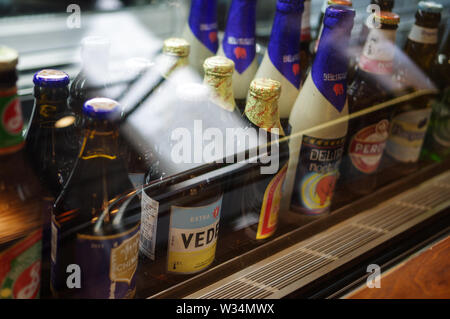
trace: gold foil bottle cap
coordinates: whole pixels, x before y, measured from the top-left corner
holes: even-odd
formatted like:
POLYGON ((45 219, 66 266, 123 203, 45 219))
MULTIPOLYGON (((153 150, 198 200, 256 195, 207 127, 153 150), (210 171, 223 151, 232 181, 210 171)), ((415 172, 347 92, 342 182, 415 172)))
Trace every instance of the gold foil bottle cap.
POLYGON ((379 22, 383 24, 392 25, 398 25, 400 22, 400 16, 397 14, 392 12, 384 11, 379 11, 381 12, 376 12, 374 15, 374 20, 379 22))
POLYGON ((254 96, 265 100, 272 99, 278 99, 281 92, 281 83, 275 80, 270 79, 266 78, 259 78, 253 80, 250 85, 250 94, 254 96))
POLYGON ((18 63, 18 52, 15 50, 11 48, 4 46, 0 46, 0 71, 6 71, 15 69, 15 68, 18 63))
POLYGON ((281 83, 271 79, 263 78, 259 78, 251 81, 249 93, 245 110, 245 114, 249 121, 257 126, 270 132, 274 132, 274 129, 278 129, 278 135, 285 135, 282 127, 280 121, 278 107, 278 101, 281 91, 281 83))
POLYGON ((234 71, 235 66, 233 61, 225 57, 221 56, 212 56, 214 57, 207 58, 204 63, 203 67, 206 75, 221 76, 231 76, 234 71))
POLYGON ((350 0, 329 0, 328 3, 328 5, 340 5, 352 7, 352 1, 350 0))
POLYGON ((190 51, 190 45, 185 39, 179 38, 169 38, 164 41, 163 48, 163 53, 170 55, 181 57, 186 57, 189 55, 190 51))

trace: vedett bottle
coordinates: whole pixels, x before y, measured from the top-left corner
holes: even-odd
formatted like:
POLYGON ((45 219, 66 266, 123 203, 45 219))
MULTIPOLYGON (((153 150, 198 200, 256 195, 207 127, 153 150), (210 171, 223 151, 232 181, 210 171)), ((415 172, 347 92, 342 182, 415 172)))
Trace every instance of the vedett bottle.
POLYGON ((43 204, 42 199, 43 193, 38 180, 33 171, 28 165, 23 149, 24 143, 22 135, 23 123, 22 112, 16 86, 17 76, 16 67, 18 60, 18 55, 15 50, 5 47, 0 47, 0 112, 1 116, 0 121, 0 299, 28 299, 39 298, 39 294, 41 282, 41 249, 43 204))
MULTIPOLYGON (((371 29, 358 64, 358 68, 353 81, 349 86, 348 93, 349 112, 352 114, 383 102, 393 97, 394 86, 392 80, 394 68, 393 63, 395 52, 395 35, 400 19, 397 14, 389 12, 381 12, 375 15, 375 23, 379 23, 380 27, 371 29)), ((362 115, 350 120, 342 169, 342 180, 350 191, 357 194, 366 194, 372 191, 376 186, 376 173, 384 153, 389 131, 392 108, 386 107, 379 110, 362 115)))
POLYGON ((270 39, 267 50, 254 78, 268 78, 280 82, 282 87, 281 94, 278 101, 279 113, 282 127, 286 131, 289 115, 299 91, 301 79, 300 60, 300 32, 301 20, 303 9, 303 0, 277 0, 276 12, 272 28, 270 39))
POLYGON ((300 53, 300 62, 301 78, 302 84, 306 79, 307 73, 308 73, 311 65, 312 57, 310 49, 311 41, 312 41, 310 20, 311 16, 311 0, 305 0, 304 5, 304 10, 302 15, 301 24, 301 30, 300 53))
POLYGON ((219 55, 224 55, 233 61, 235 66, 235 70, 232 77, 234 97, 241 113, 243 113, 250 83, 253 79, 258 68, 258 64, 256 54, 256 41, 255 37, 256 27, 256 0, 233 0, 229 11, 227 24, 223 40, 218 52, 219 55))
POLYGON ((37 72, 34 76, 33 81, 35 85, 34 90, 35 101, 34 110, 26 140, 26 151, 31 164, 41 181, 47 188, 54 197, 58 196, 68 178, 78 154, 79 148, 78 141, 75 130, 75 114, 69 110, 67 103, 67 99, 69 95, 69 86, 70 79, 67 74, 58 70, 47 69, 37 72))
POLYGON ((289 165, 285 188, 286 200, 291 200, 291 209, 304 214, 315 215, 328 212, 333 196, 336 183, 339 176, 339 168, 344 150, 344 146, 348 123, 347 120, 315 130, 310 130, 303 134, 301 132, 322 124, 348 116, 347 89, 347 75, 348 59, 347 50, 355 14, 354 10, 345 6, 331 5, 326 9, 323 32, 319 45, 318 51, 310 73, 296 101, 289 120, 291 128, 291 136, 289 144, 290 154, 289 165))
MULTIPOLYGON (((408 101, 402 104, 395 109, 392 120, 390 135, 386 145, 386 158, 391 161, 401 165, 396 165, 396 170, 400 170, 406 173, 415 169, 417 163, 427 130, 432 110, 431 108, 432 100, 430 96, 424 96, 408 101)), ((443 6, 434 2, 423 1, 418 3, 418 9, 416 13, 416 21, 411 30, 405 46, 405 52, 408 58, 418 67, 427 75, 431 75, 432 65, 436 57, 438 49, 438 30, 443 6)), ((403 83, 407 83, 409 77, 417 77, 416 73, 412 72, 406 64, 400 61, 397 70, 399 75, 396 79, 403 83)), ((423 76, 422 81, 428 81, 423 76)))
POLYGON ((277 102, 280 95, 281 87, 280 82, 269 79, 256 79, 252 81, 245 111, 245 116, 249 125, 248 130, 256 130, 255 135, 266 137, 267 146, 261 138, 256 162, 246 172, 241 203, 243 218, 247 226, 245 230, 249 237, 255 240, 262 240, 270 237, 275 233, 278 223, 283 184, 285 179, 289 154, 288 146, 286 141, 278 141, 285 135, 279 119, 277 102))
POLYGON ((118 131, 116 123, 120 116, 121 110, 117 102, 106 98, 94 98, 86 102, 83 108, 85 119, 85 134, 81 150, 75 166, 61 194, 55 202, 52 218, 51 267, 51 286, 53 294, 58 297, 71 298, 91 298, 112 299, 131 298, 135 295, 136 285, 135 275, 138 261, 140 219, 140 202, 129 179, 124 161, 118 150, 118 131), (77 272, 81 277, 76 279, 77 272), (67 278, 72 273, 73 277, 67 278))
POLYGON ((217 2, 217 0, 192 0, 187 26, 186 26, 182 37, 190 43, 191 47, 191 52, 189 56, 189 65, 195 69, 199 74, 203 74, 203 64, 205 59, 216 54, 218 50, 217 2))

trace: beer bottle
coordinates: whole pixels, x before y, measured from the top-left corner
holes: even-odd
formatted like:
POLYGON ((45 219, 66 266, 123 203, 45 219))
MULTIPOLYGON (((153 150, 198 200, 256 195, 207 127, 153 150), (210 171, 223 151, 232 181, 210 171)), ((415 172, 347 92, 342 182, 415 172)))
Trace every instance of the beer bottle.
MULTIPOLYGON (((428 126, 432 110, 431 108, 432 100, 430 96, 422 96, 406 102, 400 105, 394 110, 389 139, 386 144, 386 158, 390 165, 394 165, 396 170, 400 172, 407 173, 416 169, 422 147, 428 126)), ((433 63, 437 54, 438 48, 438 30, 443 6, 434 2, 422 1, 418 5, 418 9, 416 13, 416 21, 411 30, 404 50, 407 56, 421 71, 430 76, 433 63)), ((408 79, 412 77, 416 78, 421 76, 416 75, 407 61, 399 61, 397 68, 397 75, 396 79, 407 86, 408 79)), ((422 76, 422 81, 425 81, 422 76)))
POLYGON ((346 51, 349 41, 355 14, 354 10, 346 6, 330 5, 326 10, 324 21, 324 27, 317 54, 310 73, 294 105, 289 121, 291 128, 291 137, 289 143, 290 157, 285 189, 287 201, 291 200, 291 210, 310 215, 316 215, 328 212, 333 196, 336 183, 339 176, 339 166, 341 162, 343 153, 348 124, 346 120, 334 125, 329 125, 320 129, 311 130, 313 127, 348 116, 347 89, 347 78, 348 56, 346 51), (304 135, 300 132, 308 130, 304 135))
POLYGON ((324 1, 319 19, 319 31, 317 35, 317 38, 315 42, 314 51, 314 56, 317 51, 323 29, 323 23, 326 11, 326 8, 331 5, 340 5, 345 6, 352 7, 353 4, 351 0, 327 0, 325 1, 324 1))
MULTIPOLYGON (((349 112, 352 114, 388 100, 394 96, 394 86, 392 81, 393 69, 393 63, 395 52, 395 36, 400 18, 396 13, 382 11, 375 14, 375 22, 379 23, 380 27, 371 29, 358 63, 358 67, 353 82, 349 85, 348 94, 349 112)), ((383 156, 390 125, 391 109, 385 108, 354 118, 350 122, 342 168, 342 180, 353 194, 366 194, 372 191, 376 186, 376 175, 378 167, 383 156)))
POLYGON ((55 296, 67 298, 133 298, 136 286, 135 276, 138 258, 140 215, 140 200, 134 194, 133 187, 128 177, 125 164, 118 151, 118 132, 116 124, 121 112, 119 105, 113 100, 105 98, 94 98, 86 102, 83 108, 85 119, 85 127, 83 144, 74 168, 60 195, 55 202, 52 215, 51 288, 55 296), (73 276, 69 278, 68 269, 71 269, 73 276))
POLYGON ((278 0, 269 43, 266 52, 254 78, 269 78, 280 82, 283 89, 278 102, 281 125, 286 131, 288 118, 291 110, 299 91, 301 79, 300 60, 300 32, 301 20, 303 9, 303 0, 278 0))
POLYGON ((430 160, 440 162, 450 155, 450 29, 447 28, 438 54, 433 64, 432 70, 432 78, 440 90, 441 93, 432 106, 433 109, 428 131, 422 152, 422 158, 430 160))
POLYGON ((218 50, 218 36, 217 13, 217 0, 192 0, 191 3, 189 18, 182 37, 190 43, 191 47, 191 52, 189 56, 189 65, 201 75, 203 71, 203 64, 205 59, 216 54, 218 50))
POLYGON ((286 175, 289 152, 287 142, 279 140, 285 135, 281 125, 278 110, 278 101, 281 91, 281 84, 277 81, 263 78, 253 80, 251 84, 245 112, 249 130, 256 130, 258 136, 264 135, 267 139, 267 147, 264 143, 264 139, 260 140, 257 159, 247 170, 243 184, 245 186, 242 191, 241 211, 243 216, 243 223, 247 226, 245 230, 248 236, 254 240, 262 240, 271 237, 277 229, 283 183, 286 175), (270 159, 270 167, 263 167, 267 157, 270 159))
POLYGON ((311 10, 311 0, 304 0, 304 9, 301 20, 301 29, 300 52, 300 60, 301 80, 302 84, 306 79, 306 77, 309 71, 310 66, 312 59, 310 48, 311 42, 312 41, 310 20, 311 10))
POLYGON ((16 85, 17 77, 16 66, 18 62, 18 55, 15 50, 5 47, 0 47, 0 112, 2 116, 0 122, 0 269, 0 299, 26 299, 39 298, 41 281, 41 253, 43 193, 37 178, 26 160, 24 149, 22 112, 16 85))
POLYGON ((78 142, 75 131, 75 114, 69 110, 67 103, 69 92, 68 86, 70 81, 69 76, 65 73, 58 70, 47 69, 37 72, 34 76, 33 81, 35 85, 34 90, 35 101, 34 110, 26 140, 26 152, 32 166, 42 182, 54 197, 58 196, 72 169, 78 154, 78 142))
MULTIPOLYGON (((358 38, 358 42, 359 46, 364 46, 365 42, 366 42, 369 31, 372 27, 373 23, 373 18, 372 20, 368 20, 366 19, 363 24, 358 38)), ((394 0, 371 0, 369 4, 376 5, 380 8, 380 11, 383 11, 392 12, 394 5, 394 0)))
POLYGON ((228 19, 222 44, 219 48, 218 55, 223 55, 232 60, 235 66, 235 70, 233 73, 233 92, 239 110, 243 113, 250 83, 254 77, 258 67, 258 63, 256 55, 256 42, 255 38, 256 26, 256 0, 233 0, 228 15, 228 19))
POLYGON ((163 76, 167 79, 174 70, 187 66, 189 62, 188 58, 190 53, 190 45, 185 39, 179 38, 169 38, 164 41, 163 46, 163 63, 165 67, 162 72, 163 76))
MULTIPOLYGON (((164 274, 185 275, 200 272, 207 268, 214 262, 222 207, 222 200, 223 196, 221 180, 217 178, 210 178, 208 174, 197 174, 191 163, 174 163, 170 155, 163 152, 160 159, 169 158, 160 165, 160 171, 150 169, 145 178, 145 184, 151 184, 142 191, 142 213, 141 217, 142 229, 140 244, 140 252, 144 256, 143 265, 151 267, 152 271, 164 274), (163 181, 164 177, 174 176, 180 172, 184 172, 184 178, 175 184, 169 179, 163 181), (160 180, 160 184, 156 184, 151 181, 160 180)), ((194 119, 207 107, 209 91, 202 84, 194 83, 186 83, 178 86, 176 90, 177 103, 182 104, 185 111, 192 110, 194 115, 188 119, 194 119)), ((194 131, 189 120, 180 121, 180 125, 190 132, 194 131)), ((163 137, 163 143, 169 144, 167 137, 163 137)))

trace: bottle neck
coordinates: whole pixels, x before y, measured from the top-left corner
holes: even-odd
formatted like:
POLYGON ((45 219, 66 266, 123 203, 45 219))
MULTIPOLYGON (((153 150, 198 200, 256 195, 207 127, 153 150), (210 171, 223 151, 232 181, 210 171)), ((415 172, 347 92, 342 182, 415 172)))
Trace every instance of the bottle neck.
POLYGON ((299 27, 301 24, 302 10, 293 10, 289 11, 285 10, 280 10, 278 7, 274 20, 270 40, 268 46, 268 54, 271 61, 277 69, 295 88, 299 89, 301 80, 300 65, 300 41, 301 31, 299 27))
POLYGON ((211 90, 211 100, 216 104, 227 111, 232 112, 235 110, 236 106, 232 86, 232 78, 231 74, 226 76, 222 76, 205 73, 204 82, 211 90))
POLYGON ((88 119, 89 122, 86 126, 83 142, 80 152, 79 157, 80 160, 88 160, 102 158, 110 160, 114 160, 118 159, 118 131, 114 124, 104 121, 88 119))
POLYGON ((23 124, 22 108, 21 107, 20 101, 17 95, 17 88, 14 84, 8 88, 0 88, 0 114, 2 115, 0 119, 0 155, 8 154, 16 152, 22 148, 24 144, 24 139, 22 134, 23 124))
POLYGON ((340 112, 344 109, 347 95, 347 75, 349 59, 349 54, 347 51, 349 44, 351 29, 354 23, 342 23, 335 21, 336 24, 332 25, 325 23, 315 59, 312 68, 311 74, 313 82, 317 88, 326 98, 331 104, 335 108, 340 112), (339 38, 339 42, 334 40, 339 38))
POLYGON ((395 55, 395 49, 396 27, 382 27, 380 28, 371 28, 359 60, 359 68, 364 71, 371 74, 389 76, 393 74, 393 63, 395 55))
POLYGON ((56 121, 61 114, 68 110, 67 99, 69 95, 69 91, 68 87, 62 88, 46 88, 35 86, 34 90, 35 102, 35 113, 34 118, 43 121, 56 121))
POLYGON ((190 28, 192 32, 199 41, 208 48, 211 52, 216 53, 218 49, 217 24, 217 0, 192 0, 190 13, 188 23, 190 28))
POLYGON ((226 29, 222 45, 226 57, 234 61, 235 65, 235 70, 239 73, 243 73, 252 63, 256 56, 256 42, 255 38, 256 22, 256 1, 233 0, 229 11, 226 29))
POLYGON ((261 128, 269 132, 284 136, 285 134, 281 125, 280 120, 278 109, 278 96, 274 96, 265 98, 250 93, 248 97, 247 102, 245 109, 245 115, 250 122, 259 128, 261 128))

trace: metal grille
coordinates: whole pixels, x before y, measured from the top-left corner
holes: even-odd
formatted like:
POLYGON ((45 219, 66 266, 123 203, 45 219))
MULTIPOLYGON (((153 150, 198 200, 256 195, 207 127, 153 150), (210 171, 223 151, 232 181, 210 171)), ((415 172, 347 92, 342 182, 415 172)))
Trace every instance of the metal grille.
POLYGON ((251 270, 245 269, 189 296, 186 298, 219 299, 232 298, 236 299, 269 298, 281 295, 284 289, 314 273, 323 270, 324 266, 332 267, 334 263, 340 263, 345 258, 351 258, 353 252, 358 249, 362 249, 375 240, 383 240, 383 236, 390 237, 401 228, 419 222, 428 215, 436 213, 438 208, 444 208, 450 205, 450 170, 417 187, 405 192, 378 206, 362 213, 338 225, 327 231, 295 245, 251 267, 251 270))

